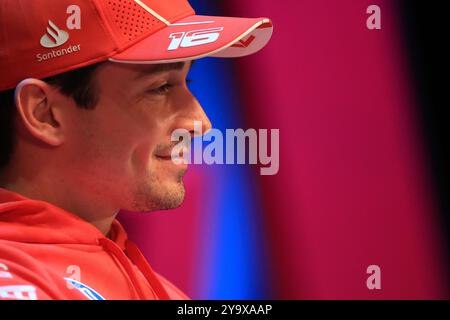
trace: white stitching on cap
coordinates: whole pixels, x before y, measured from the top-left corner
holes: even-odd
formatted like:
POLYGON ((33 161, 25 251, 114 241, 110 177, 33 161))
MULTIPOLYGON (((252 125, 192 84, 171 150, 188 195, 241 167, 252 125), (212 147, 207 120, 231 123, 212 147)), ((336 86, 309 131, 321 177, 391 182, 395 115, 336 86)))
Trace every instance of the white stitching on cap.
POLYGON ((140 0, 134 0, 134 1, 147 11, 154 16, 159 20, 166 24, 166 25, 170 26, 170 22, 160 15, 155 11, 149 7, 140 0))

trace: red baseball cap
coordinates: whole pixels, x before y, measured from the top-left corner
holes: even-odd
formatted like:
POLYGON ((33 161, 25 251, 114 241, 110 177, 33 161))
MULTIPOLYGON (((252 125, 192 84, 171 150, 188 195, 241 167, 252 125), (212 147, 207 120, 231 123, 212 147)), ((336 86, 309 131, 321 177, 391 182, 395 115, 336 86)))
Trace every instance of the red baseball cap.
POLYGON ((267 44, 272 34, 272 22, 267 18, 239 18, 196 15, 187 0, 0 0, 0 91, 13 88, 22 80, 28 78, 44 78, 103 61, 108 60, 119 63, 150 64, 166 63, 197 59, 208 56, 221 57, 238 57, 255 53, 267 44))

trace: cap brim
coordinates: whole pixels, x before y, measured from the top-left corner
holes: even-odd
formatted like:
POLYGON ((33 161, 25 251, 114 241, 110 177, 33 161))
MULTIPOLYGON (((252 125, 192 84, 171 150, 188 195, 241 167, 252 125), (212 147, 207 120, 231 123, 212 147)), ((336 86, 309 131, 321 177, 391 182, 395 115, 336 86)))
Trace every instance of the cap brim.
POLYGON ((240 57, 252 54, 263 48, 271 38, 273 27, 269 18, 242 18, 194 15, 178 21, 168 26, 110 58, 110 61, 122 63, 149 64, 167 63, 199 59, 207 56, 222 57, 240 57))

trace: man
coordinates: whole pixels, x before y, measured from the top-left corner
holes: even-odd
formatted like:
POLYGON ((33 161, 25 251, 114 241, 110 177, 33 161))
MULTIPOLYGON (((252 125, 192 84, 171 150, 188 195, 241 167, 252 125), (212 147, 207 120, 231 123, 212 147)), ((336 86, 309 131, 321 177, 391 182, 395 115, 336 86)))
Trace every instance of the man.
POLYGON ((176 164, 171 158, 172 147, 171 134, 175 129, 187 129, 194 137, 194 121, 202 121, 203 133, 212 127, 202 108, 187 88, 186 78, 193 60, 206 56, 235 57, 248 55, 263 48, 271 37, 272 25, 267 18, 249 19, 197 16, 186 0, 0 0, 0 299, 187 299, 186 295, 164 278, 153 271, 135 245, 128 240, 125 232, 115 218, 120 209, 141 212, 175 208, 181 204, 185 193, 182 178, 187 168, 185 164, 176 164))

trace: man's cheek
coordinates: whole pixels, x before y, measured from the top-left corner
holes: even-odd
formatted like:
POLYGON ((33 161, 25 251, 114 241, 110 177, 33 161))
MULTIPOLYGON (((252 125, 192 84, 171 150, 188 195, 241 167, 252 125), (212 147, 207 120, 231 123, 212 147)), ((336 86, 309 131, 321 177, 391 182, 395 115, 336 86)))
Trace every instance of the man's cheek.
POLYGON ((154 156, 155 144, 153 141, 147 141, 146 143, 142 143, 136 146, 136 148, 132 150, 131 157, 131 164, 136 168, 144 167, 148 167, 150 165, 156 160, 154 156))

